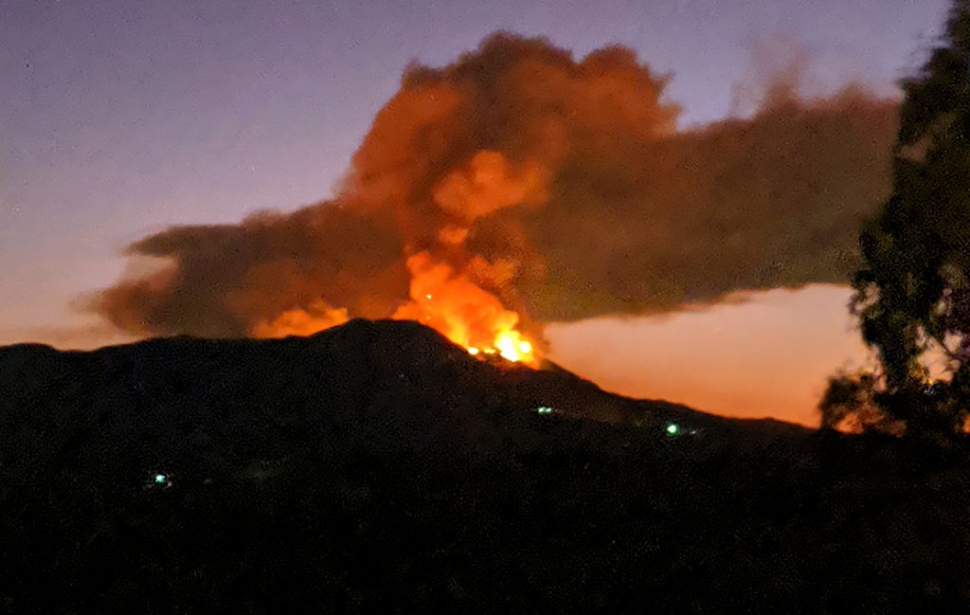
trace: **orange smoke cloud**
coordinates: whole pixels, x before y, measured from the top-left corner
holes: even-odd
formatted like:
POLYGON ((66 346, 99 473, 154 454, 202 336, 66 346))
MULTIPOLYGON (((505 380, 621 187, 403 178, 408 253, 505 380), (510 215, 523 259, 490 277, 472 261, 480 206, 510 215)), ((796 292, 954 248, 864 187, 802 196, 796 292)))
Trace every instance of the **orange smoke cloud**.
POLYGON ((528 164, 520 174, 513 174, 503 155, 499 152, 482 151, 473 156, 466 169, 454 171, 432 190, 433 201, 445 212, 465 219, 469 222, 503 208, 521 204, 540 205, 548 199, 548 191, 542 168, 537 164, 528 164))
POLYGON ((259 323, 252 329, 252 335, 257 338, 276 338, 290 336, 307 336, 326 329, 346 323, 349 319, 348 313, 345 308, 332 308, 322 301, 313 304, 306 308, 295 309, 284 312, 273 320, 259 323))
POLYGON ((544 40, 497 34, 444 68, 408 67, 399 90, 378 113, 334 199, 287 213, 262 213, 235 225, 173 227, 134 243, 128 253, 166 259, 170 266, 161 272, 124 279, 97 295, 91 307, 118 328, 135 333, 213 336, 272 335, 307 332, 353 317, 403 317, 430 322, 455 341, 480 348, 519 347, 512 334, 541 343, 540 321, 579 319, 602 314, 674 311, 686 303, 713 303, 733 291, 843 281, 856 265, 858 224, 888 193, 891 148, 896 128, 895 104, 850 92, 823 100, 776 103, 746 120, 733 120, 690 131, 676 131, 678 108, 662 99, 667 77, 657 76, 628 49, 608 46, 579 59, 544 40))

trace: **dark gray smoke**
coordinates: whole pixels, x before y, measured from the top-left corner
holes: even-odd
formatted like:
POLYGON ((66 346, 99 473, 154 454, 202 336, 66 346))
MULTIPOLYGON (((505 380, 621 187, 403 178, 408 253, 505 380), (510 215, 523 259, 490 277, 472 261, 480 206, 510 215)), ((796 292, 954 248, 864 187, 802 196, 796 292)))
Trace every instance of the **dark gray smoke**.
POLYGON ((293 310, 317 315, 342 307, 349 316, 388 317, 409 297, 408 257, 423 252, 498 296, 505 305, 539 321, 570 320, 605 314, 673 311, 684 304, 714 302, 732 291, 844 281, 856 265, 858 222, 889 193, 890 153, 896 130, 896 104, 850 91, 827 99, 808 102, 774 92, 755 116, 679 133, 676 129, 677 108, 661 99, 666 78, 655 75, 626 47, 604 47, 579 60, 544 40, 499 33, 445 68, 409 67, 398 93, 383 107, 353 159, 348 176, 336 198, 289 213, 264 213, 229 226, 175 226, 129 246, 128 254, 167 258, 168 266, 151 274, 127 277, 97 295, 92 307, 113 324, 131 333, 241 336, 293 310))

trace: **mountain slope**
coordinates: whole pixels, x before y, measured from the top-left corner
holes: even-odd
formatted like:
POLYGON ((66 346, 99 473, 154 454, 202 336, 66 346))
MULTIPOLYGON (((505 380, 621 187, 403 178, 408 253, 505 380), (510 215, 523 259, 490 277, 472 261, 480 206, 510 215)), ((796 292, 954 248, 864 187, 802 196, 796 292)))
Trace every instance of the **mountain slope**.
POLYGON ((306 339, 219 341, 173 338, 74 354, 30 345, 0 348, 0 599, 3 612, 285 613, 306 612, 736 612, 825 613, 851 608, 868 612, 963 612, 970 606, 964 513, 970 506, 967 450, 935 451, 895 440, 832 437, 771 422, 732 421, 672 404, 616 398, 562 370, 537 371, 479 362, 431 330, 414 323, 358 320, 306 339))

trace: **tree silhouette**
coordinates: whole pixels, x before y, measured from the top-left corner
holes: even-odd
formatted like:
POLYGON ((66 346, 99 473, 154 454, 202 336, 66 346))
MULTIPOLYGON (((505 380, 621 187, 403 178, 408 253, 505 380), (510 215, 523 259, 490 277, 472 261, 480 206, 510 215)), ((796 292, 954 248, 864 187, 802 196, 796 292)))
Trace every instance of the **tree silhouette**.
MULTIPOLYGON (((970 404, 970 0, 954 0, 942 38, 920 70, 900 83, 905 96, 900 108, 900 125, 894 150, 893 193, 883 207, 864 224, 860 238, 862 265, 853 278, 854 294, 849 308, 860 318, 863 339, 876 350, 881 364, 880 380, 883 389, 871 395, 885 419, 905 421, 907 431, 946 432, 959 427, 970 404), (945 384, 929 388, 929 356, 943 356, 945 384)), ((836 424, 847 407, 840 401, 858 380, 841 374, 831 379, 829 390, 820 405, 824 427, 836 424)))

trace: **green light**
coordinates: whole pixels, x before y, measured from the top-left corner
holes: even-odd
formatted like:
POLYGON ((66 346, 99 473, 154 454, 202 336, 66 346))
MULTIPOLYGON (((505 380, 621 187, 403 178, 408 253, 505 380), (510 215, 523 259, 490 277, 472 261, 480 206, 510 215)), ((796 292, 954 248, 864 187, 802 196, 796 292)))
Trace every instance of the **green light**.
POLYGON ((154 478, 156 484, 164 484, 166 481, 166 476, 163 474, 156 474, 154 478))
POLYGON ((546 406, 541 406, 536 409, 537 414, 549 414, 553 412, 553 408, 546 406))
POLYGON ((666 428, 666 432, 671 435, 677 435, 679 431, 679 426, 675 423, 668 423, 666 428))

